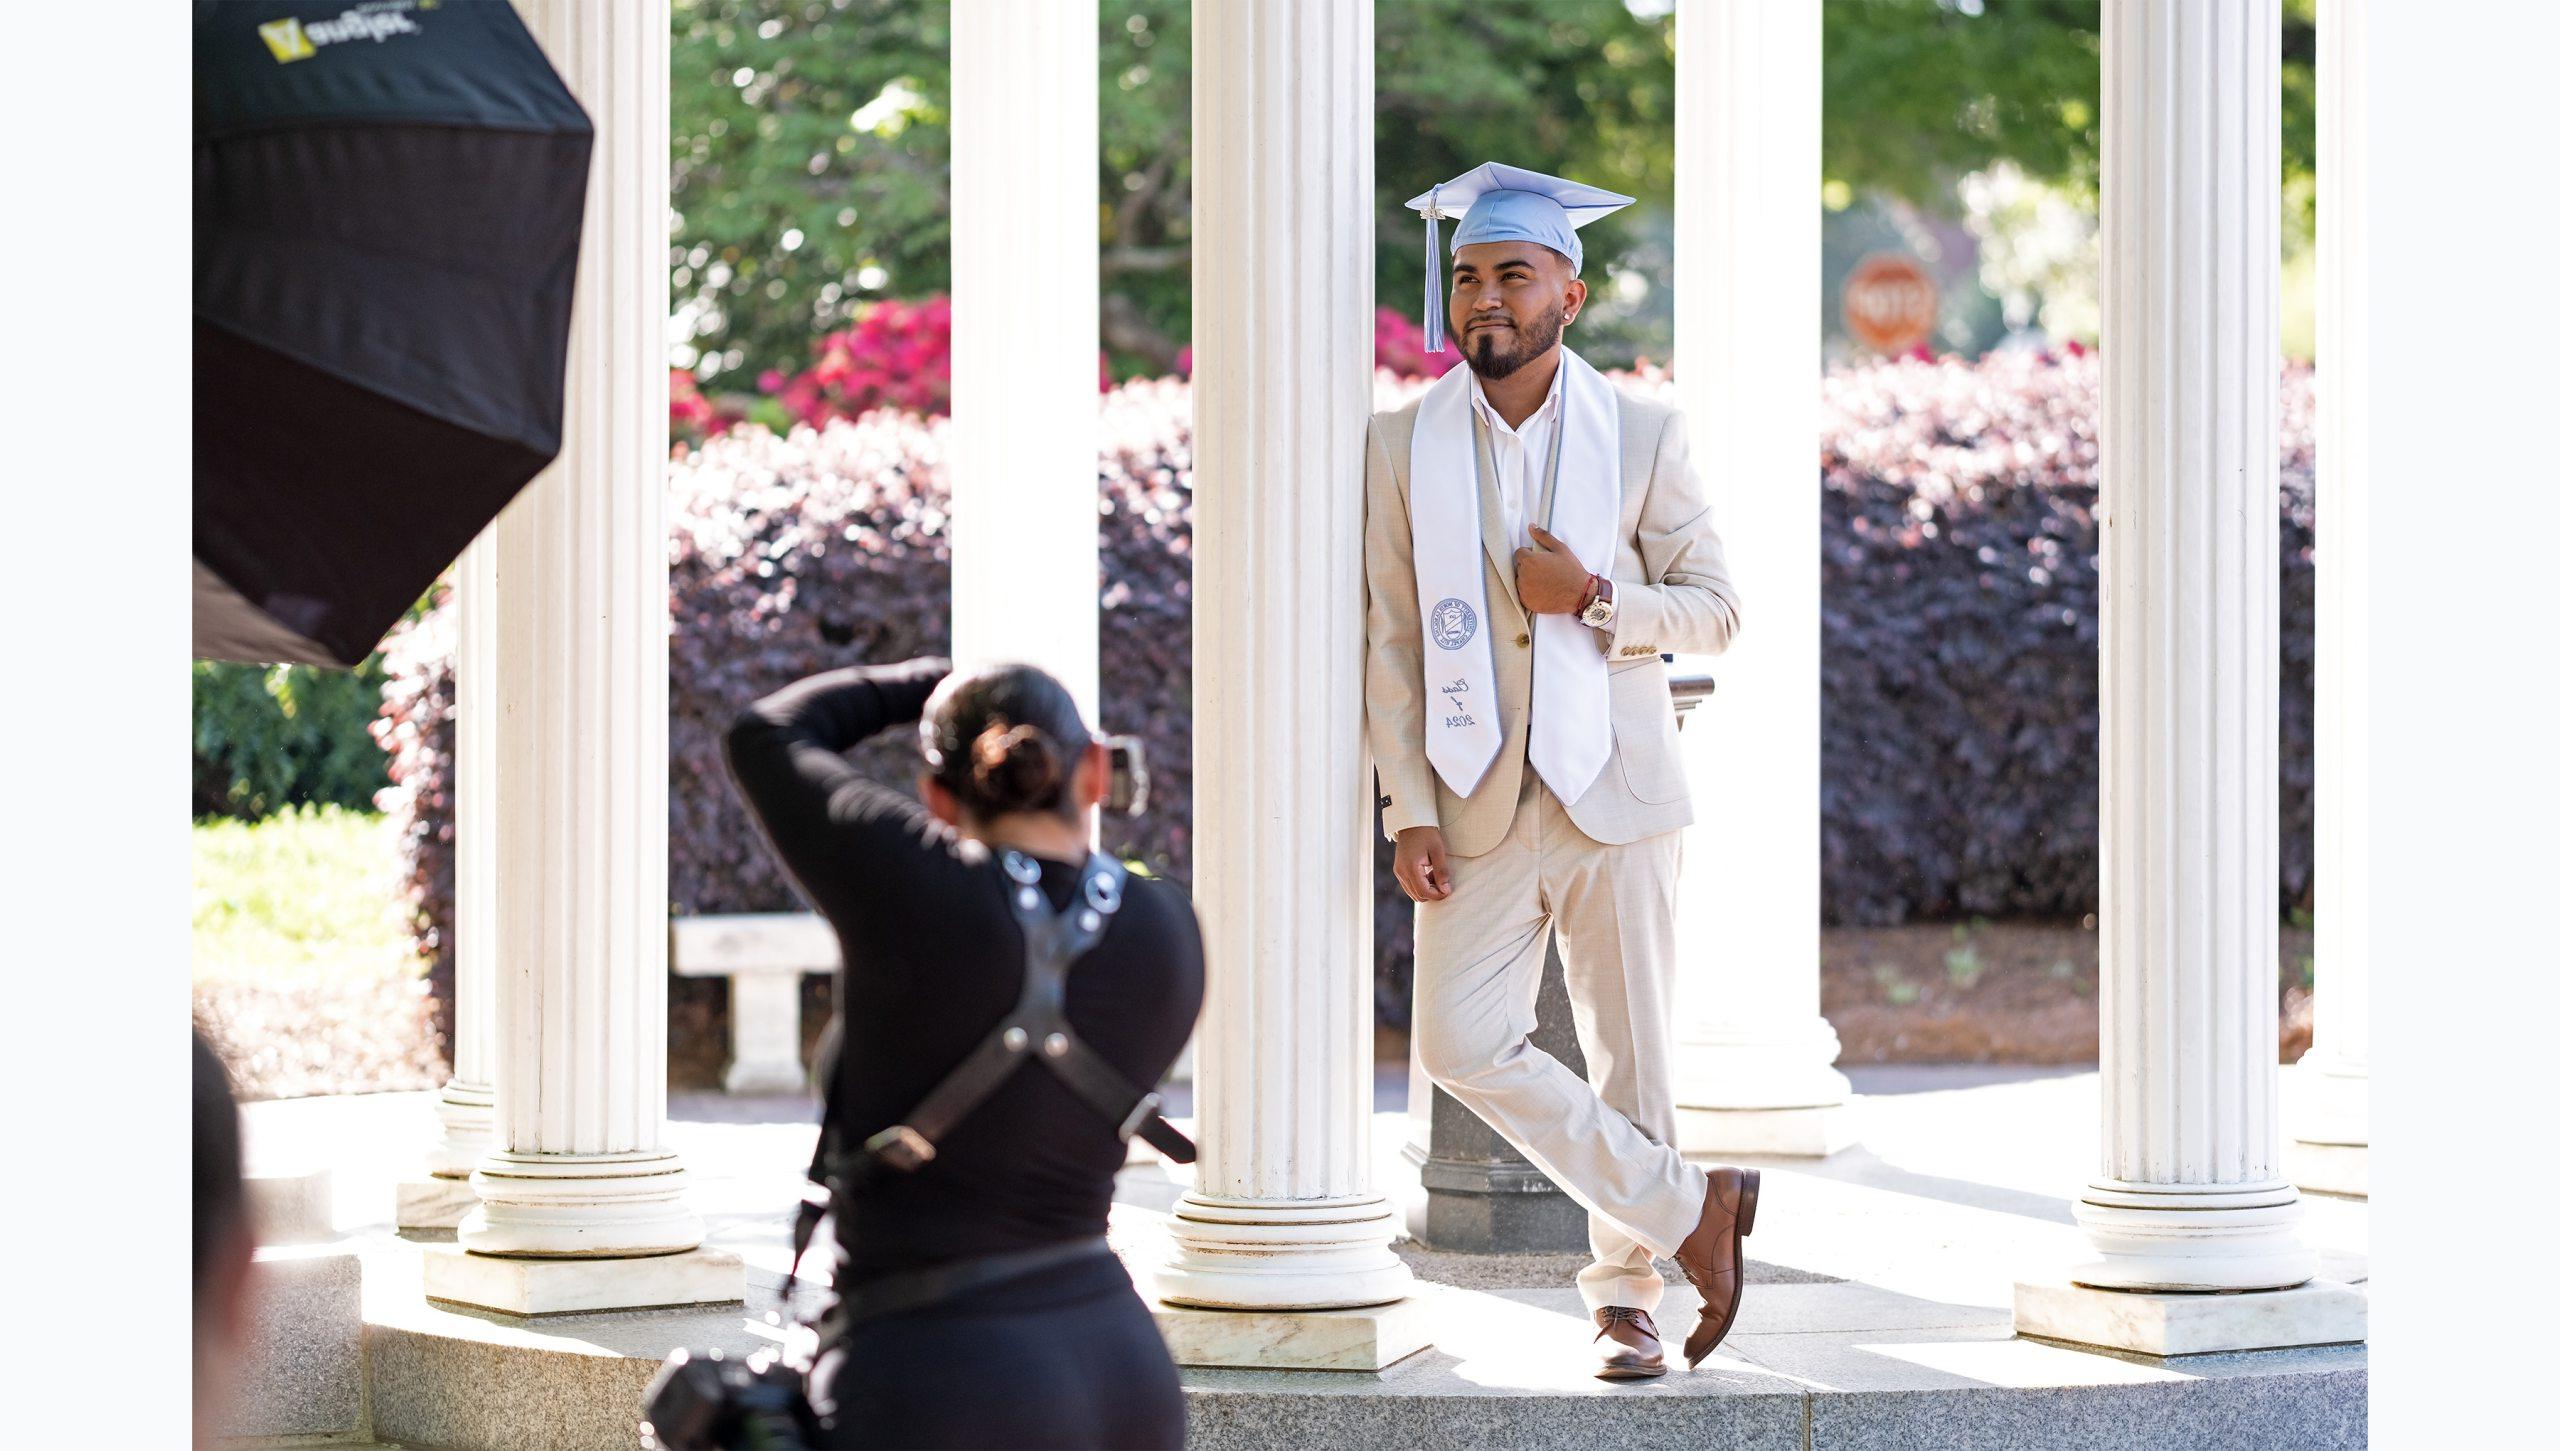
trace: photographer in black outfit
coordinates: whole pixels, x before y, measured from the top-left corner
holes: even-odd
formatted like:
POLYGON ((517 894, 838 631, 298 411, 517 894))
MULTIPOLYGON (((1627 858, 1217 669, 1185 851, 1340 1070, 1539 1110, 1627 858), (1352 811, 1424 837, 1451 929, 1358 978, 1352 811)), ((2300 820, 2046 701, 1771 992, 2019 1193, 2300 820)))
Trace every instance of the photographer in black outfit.
POLYGON ((854 1166, 830 1181, 841 1304, 820 1322, 820 1352, 807 1389, 828 1446, 1156 1447, 1181 1444, 1185 1420, 1177 1376, 1145 1306, 1101 1239, 1129 1128, 1146 1121, 1148 1099, 1115 1123, 1107 1085, 1153 1086, 1173 1063, 1196 1021, 1204 983, 1200 931, 1187 899, 1168 883, 1130 876, 1088 847, 1091 814, 1109 788, 1110 762, 1056 679, 1023 665, 952 674, 943 659, 821 673, 755 703, 728 733, 728 765, 780 857, 841 939, 833 1060, 820 1065, 829 1099, 823 1161, 854 1166), (842 754, 879 731, 921 720, 923 806, 857 776, 842 754), (1005 1035, 1038 991, 1029 957, 1064 964, 1064 1027, 1005 1035), (927 1099, 1008 1047, 1017 1059, 954 1122, 938 1124, 927 1099))

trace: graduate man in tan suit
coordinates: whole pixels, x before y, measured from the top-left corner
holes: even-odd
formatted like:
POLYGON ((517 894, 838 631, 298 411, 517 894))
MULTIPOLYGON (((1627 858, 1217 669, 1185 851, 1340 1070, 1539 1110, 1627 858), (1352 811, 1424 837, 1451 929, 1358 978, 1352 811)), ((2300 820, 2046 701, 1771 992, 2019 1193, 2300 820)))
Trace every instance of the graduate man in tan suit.
POLYGON ((1686 1164, 1675 1147, 1672 1078, 1673 915, 1681 836, 1694 814, 1676 747, 1665 651, 1722 652, 1739 629, 1739 603, 1676 407, 1619 391, 1561 342, 1587 298, 1577 228, 1632 198, 1491 163, 1415 198, 1431 247, 1425 345, 1440 350, 1438 223, 1454 217, 1447 321, 1465 359, 1411 404, 1372 417, 1366 458, 1367 710, 1384 830, 1394 839, 1396 879, 1415 903, 1414 1048, 1420 1070, 1500 1133, 1589 1212, 1593 1262, 1579 1277, 1607 1380, 1660 1376, 1666 1367, 1652 1316, 1663 1293, 1655 1256, 1674 1256, 1705 1302, 1683 1353, 1693 1368, 1729 1331, 1742 1289, 1739 1238, 1752 1228, 1758 1171, 1686 1164), (1529 1042, 1549 931, 1557 932, 1588 1083, 1529 1042))

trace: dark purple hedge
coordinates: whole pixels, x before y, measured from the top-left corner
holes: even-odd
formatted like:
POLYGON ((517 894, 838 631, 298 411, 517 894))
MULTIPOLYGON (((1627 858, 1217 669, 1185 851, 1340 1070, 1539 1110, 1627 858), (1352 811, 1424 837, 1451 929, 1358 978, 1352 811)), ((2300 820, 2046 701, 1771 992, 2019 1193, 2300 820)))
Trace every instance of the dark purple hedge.
MULTIPOLYGON (((1960 916, 2078 916, 2096 910, 2098 831, 2098 578, 2095 523, 2098 360, 2093 354, 2052 360, 2001 354, 1977 364, 1906 362, 1841 369, 1827 379, 1823 445, 1823 896, 1826 921, 1865 925, 1960 916)), ((2311 865, 2312 375, 2296 366, 2280 382, 2280 898, 2287 908, 2308 904, 2311 865)), ((1735 565, 1748 604, 1748 560, 1735 565)))
MULTIPOLYGON (((1823 896, 1826 921, 1869 924, 1957 915, 2079 915, 2095 909, 2097 801, 2094 482, 2095 358, 1861 365, 1828 380, 1823 439, 1823 896)), ((783 438, 741 429, 677 458, 670 468, 671 896, 676 913, 780 910, 799 905, 724 781, 718 742, 734 712, 760 694, 822 667, 947 650, 949 558, 942 473, 944 422, 883 413, 783 438)), ((1190 876, 1189 396, 1185 383, 1129 384, 1106 397, 1098 484, 1105 728, 1144 736, 1153 779, 1150 814, 1105 826, 1110 847, 1179 882, 1190 876)), ((440 961, 451 910, 449 638, 439 609, 394 638, 379 737, 393 756, 385 807, 400 815, 422 948, 440 961)), ((2282 891, 2288 905, 2308 899, 2310 856, 2310 377, 2298 369, 2284 379, 2283 516, 2282 891)), ((1381 841, 1377 874, 1378 1007, 1383 1021, 1403 1023, 1410 965, 1409 908, 1393 884, 1381 841)), ((856 760, 880 779, 911 789, 914 751, 903 735, 867 746, 856 760)), ((693 1029, 717 1026, 718 984, 679 982, 675 1010, 693 1029)), ((1734 561, 1747 602, 1751 560, 1734 561)), ((1382 384, 1388 402, 1419 385, 1382 384)))

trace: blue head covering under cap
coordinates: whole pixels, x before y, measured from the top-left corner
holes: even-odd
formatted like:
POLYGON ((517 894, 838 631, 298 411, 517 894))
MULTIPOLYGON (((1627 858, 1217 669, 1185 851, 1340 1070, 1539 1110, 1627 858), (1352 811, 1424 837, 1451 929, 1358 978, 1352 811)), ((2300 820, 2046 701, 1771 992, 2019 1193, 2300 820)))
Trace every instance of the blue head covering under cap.
POLYGON ((1486 163, 1406 202, 1426 220, 1425 350, 1437 353, 1445 350, 1445 302, 1437 224, 1445 217, 1460 220, 1450 243, 1451 255, 1460 247, 1484 242, 1522 240, 1540 243, 1566 256, 1577 276, 1583 267, 1583 251, 1575 229, 1632 203, 1634 198, 1577 182, 1498 163, 1486 163))

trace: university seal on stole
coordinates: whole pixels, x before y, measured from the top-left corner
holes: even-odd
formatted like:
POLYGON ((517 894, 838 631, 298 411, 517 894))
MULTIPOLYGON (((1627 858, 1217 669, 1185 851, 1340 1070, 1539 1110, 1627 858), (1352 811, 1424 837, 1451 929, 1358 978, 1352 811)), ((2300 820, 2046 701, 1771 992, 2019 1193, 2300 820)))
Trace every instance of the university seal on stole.
POLYGON ((1434 644, 1444 650, 1454 651, 1463 647, 1472 639, 1478 627, 1477 611, 1467 602, 1454 596, 1439 601, 1431 611, 1430 630, 1434 644))

